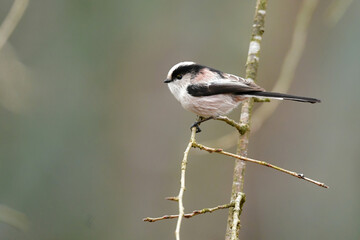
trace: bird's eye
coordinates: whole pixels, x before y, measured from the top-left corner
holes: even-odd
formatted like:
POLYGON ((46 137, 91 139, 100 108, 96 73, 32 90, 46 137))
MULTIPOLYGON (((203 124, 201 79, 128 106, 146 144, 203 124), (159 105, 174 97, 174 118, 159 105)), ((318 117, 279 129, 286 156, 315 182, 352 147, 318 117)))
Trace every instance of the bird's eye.
POLYGON ((183 75, 181 74, 179 74, 175 77, 180 80, 181 78, 182 80, 183 75))

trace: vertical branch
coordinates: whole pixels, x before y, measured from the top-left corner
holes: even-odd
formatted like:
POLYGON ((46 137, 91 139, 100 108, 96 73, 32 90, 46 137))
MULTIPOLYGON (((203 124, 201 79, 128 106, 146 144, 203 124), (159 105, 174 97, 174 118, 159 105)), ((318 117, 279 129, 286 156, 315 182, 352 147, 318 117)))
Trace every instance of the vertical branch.
POLYGON ((5 44, 15 28, 22 17, 28 5, 29 0, 15 0, 7 16, 3 22, 0 27, 0 51, 4 45, 5 44))
MULTIPOLYGON (((319 0, 304 0, 300 9, 297 15, 290 47, 285 57, 278 80, 272 90, 274 92, 280 92, 284 93, 288 92, 295 74, 296 69, 303 53, 305 48, 308 30, 310 25, 311 19, 318 4, 319 0)), ((252 123, 252 131, 257 131, 263 124, 275 111, 280 104, 281 101, 275 101, 271 104, 264 104, 259 107, 254 113, 254 120, 252 123)))
MULTIPOLYGON (((292 36, 290 47, 285 56, 278 79, 277 79, 273 88, 271 91, 284 93, 288 92, 294 78, 295 72, 305 49, 308 32, 309 27, 316 8, 319 3, 319 0, 303 0, 302 4, 297 15, 292 36)), ((262 104, 252 115, 251 129, 252 133, 256 132, 262 127, 264 122, 273 114, 281 103, 281 101, 272 101, 271 104, 262 104)), ((232 147, 238 136, 236 132, 233 132, 229 134, 210 142, 209 145, 220 145, 225 149, 232 147)), ((344 0, 344 4, 347 2, 344 0)))
POLYGON ((181 165, 181 172, 180 189, 179 193, 177 197, 179 207, 179 211, 177 223, 175 233, 176 240, 180 240, 180 233, 181 223, 184 216, 183 196, 185 189, 185 178, 186 168, 188 160, 188 156, 189 152, 195 141, 196 128, 194 126, 192 129, 190 140, 184 153, 183 159, 181 165))
MULTIPOLYGON (((259 62, 260 48, 261 44, 262 36, 264 32, 264 25, 267 6, 267 0, 257 0, 255 13, 252 30, 252 35, 250 43, 246 66, 246 79, 251 81, 255 81, 256 79, 259 62)), ((244 182, 244 177, 246 165, 244 161, 240 160, 236 160, 234 168, 233 181, 231 199, 232 202, 236 200, 236 199, 243 190, 244 182)), ((242 105, 240 117, 240 124, 243 126, 250 126, 250 118, 253 101, 252 99, 247 99, 249 100, 244 101, 242 105)), ((247 152, 249 140, 249 130, 244 134, 239 136, 238 144, 237 149, 237 154, 243 156, 247 156, 247 152)), ((234 225, 233 224, 234 209, 230 209, 227 223, 227 227, 225 236, 225 240, 231 239, 231 234, 234 230, 238 234, 240 228, 240 224, 234 225)), ((240 222, 240 215, 239 220, 240 222)))

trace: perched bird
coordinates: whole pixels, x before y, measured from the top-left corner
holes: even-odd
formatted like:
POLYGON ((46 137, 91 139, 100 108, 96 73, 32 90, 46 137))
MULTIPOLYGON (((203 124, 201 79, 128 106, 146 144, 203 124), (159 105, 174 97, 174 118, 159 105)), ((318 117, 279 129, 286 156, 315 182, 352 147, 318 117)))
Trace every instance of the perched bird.
POLYGON ((197 132, 201 131, 199 125, 201 122, 227 114, 235 108, 244 100, 251 97, 266 98, 281 100, 289 100, 301 102, 316 103, 321 101, 317 99, 273 92, 268 92, 264 89, 256 84, 252 81, 205 66, 193 62, 185 61, 174 65, 168 72, 167 78, 164 82, 168 84, 169 89, 174 96, 181 104, 183 108, 196 114, 202 118, 190 127, 197 127, 197 132))

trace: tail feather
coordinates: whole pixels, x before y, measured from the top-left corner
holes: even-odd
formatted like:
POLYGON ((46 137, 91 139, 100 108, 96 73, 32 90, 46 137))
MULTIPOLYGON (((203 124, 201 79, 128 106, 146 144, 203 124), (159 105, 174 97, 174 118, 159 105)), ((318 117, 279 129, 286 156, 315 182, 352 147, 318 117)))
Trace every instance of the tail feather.
POLYGON ((301 102, 316 103, 320 103, 321 101, 321 100, 314 98, 305 97, 292 95, 280 93, 272 92, 261 92, 255 91, 257 92, 246 93, 247 96, 256 97, 261 97, 278 99, 283 100, 289 100, 301 102))

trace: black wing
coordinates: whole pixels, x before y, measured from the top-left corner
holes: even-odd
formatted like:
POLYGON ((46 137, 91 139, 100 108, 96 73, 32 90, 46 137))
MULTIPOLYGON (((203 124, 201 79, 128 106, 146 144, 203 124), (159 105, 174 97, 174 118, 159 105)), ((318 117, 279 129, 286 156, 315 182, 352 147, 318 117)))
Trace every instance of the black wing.
POLYGON ((317 103, 322 101, 314 98, 304 97, 286 94, 281 93, 269 92, 255 88, 238 84, 232 84, 228 83, 224 84, 214 83, 212 84, 195 84, 187 86, 187 92, 191 95, 195 97, 208 96, 219 94, 247 95, 249 97, 264 97, 278 99, 282 100, 282 99, 302 102, 317 103))
POLYGON ((187 92, 191 95, 195 97, 208 96, 220 94, 234 94, 238 95, 249 94, 253 92, 260 92, 264 91, 262 88, 258 87, 255 88, 252 86, 236 83, 212 83, 208 84, 193 84, 188 86, 187 88, 187 92))

